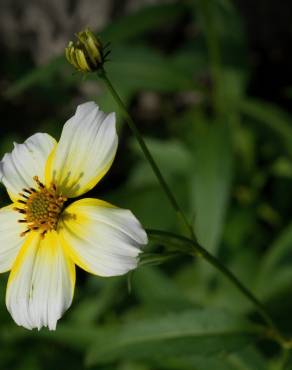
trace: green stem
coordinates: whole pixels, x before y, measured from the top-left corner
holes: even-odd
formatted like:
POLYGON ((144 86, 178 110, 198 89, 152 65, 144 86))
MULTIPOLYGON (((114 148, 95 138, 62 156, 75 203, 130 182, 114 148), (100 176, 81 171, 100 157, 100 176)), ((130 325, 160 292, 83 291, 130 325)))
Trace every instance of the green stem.
POLYGON ((143 152, 158 180, 176 213, 180 217, 190 233, 191 239, 167 232, 155 230, 148 230, 148 234, 154 236, 164 236, 174 238, 192 246, 191 255, 200 256, 208 262, 215 268, 227 277, 241 292, 247 298, 257 307, 259 313, 270 328, 269 336, 285 347, 287 341, 283 338, 263 304, 243 285, 233 273, 229 270, 215 257, 202 247, 198 243, 192 227, 182 210, 160 171, 133 120, 127 110, 123 102, 110 81, 104 69, 98 71, 98 75, 104 82, 120 109, 120 110, 128 125, 134 134, 143 152))
POLYGON ((176 213, 181 219, 188 230, 191 236, 191 237, 195 239, 194 231, 191 225, 188 221, 184 213, 180 207, 177 201, 165 180, 161 172, 153 158, 143 138, 135 124, 132 118, 128 112, 123 102, 113 86, 106 73, 104 69, 103 69, 98 72, 98 75, 103 81, 119 107, 121 112, 127 123, 129 127, 132 131, 136 138, 144 154, 159 182, 161 186, 169 200, 176 213))
POLYGON ((223 264, 214 256, 201 246, 195 241, 191 239, 172 233, 164 231, 158 230, 147 230, 148 236, 161 237, 165 237, 175 239, 192 246, 192 251, 191 249, 190 254, 201 257, 211 264, 214 268, 221 272, 226 278, 234 284, 247 299, 255 305, 259 313, 263 319, 267 324, 271 330, 269 334, 270 337, 285 346, 287 341, 281 334, 277 328, 271 317, 267 311, 264 305, 251 293, 249 289, 245 287, 243 283, 223 264))

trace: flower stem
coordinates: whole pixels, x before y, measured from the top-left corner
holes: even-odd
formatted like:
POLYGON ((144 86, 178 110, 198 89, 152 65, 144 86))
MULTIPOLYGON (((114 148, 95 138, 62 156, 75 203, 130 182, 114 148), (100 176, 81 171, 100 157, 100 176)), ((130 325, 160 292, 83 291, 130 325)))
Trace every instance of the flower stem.
POLYGON ((147 231, 150 236, 162 237, 166 237, 178 240, 193 247, 189 252, 192 255, 198 256, 203 258, 233 283, 249 301, 253 303, 257 309, 259 313, 270 329, 269 333, 269 337, 273 339, 285 347, 287 342, 283 337, 277 328, 268 312, 263 304, 241 283, 239 279, 214 256, 212 255, 198 243, 192 227, 178 203, 176 199, 165 180, 160 170, 152 156, 145 142, 123 102, 110 81, 104 69, 100 69, 97 74, 103 81, 119 107, 122 114, 137 140, 146 158, 176 213, 180 217, 190 234, 191 239, 179 235, 157 230, 149 230, 147 231))
POLYGON ((221 272, 224 276, 236 286, 239 290, 257 309, 259 313, 263 319, 270 328, 269 337, 275 340, 280 343, 284 348, 288 342, 282 335, 279 331, 270 315, 267 311, 265 307, 241 281, 223 264, 216 257, 211 254, 197 242, 193 240, 180 235, 164 231, 158 230, 154 230, 148 229, 147 234, 151 237, 156 237, 160 238, 162 237, 175 240, 180 241, 191 246, 192 248, 189 253, 198 257, 201 257, 209 263, 216 269, 221 272))
POLYGON ((123 102, 113 86, 106 73, 104 69, 101 69, 98 73, 98 75, 103 81, 119 107, 121 112, 127 123, 129 127, 132 131, 136 138, 144 154, 159 182, 161 186, 169 200, 176 213, 180 218, 188 230, 192 238, 195 238, 194 232, 192 226, 188 221, 184 213, 180 207, 177 201, 165 180, 159 168, 153 158, 143 138, 135 124, 132 118, 128 112, 123 102))

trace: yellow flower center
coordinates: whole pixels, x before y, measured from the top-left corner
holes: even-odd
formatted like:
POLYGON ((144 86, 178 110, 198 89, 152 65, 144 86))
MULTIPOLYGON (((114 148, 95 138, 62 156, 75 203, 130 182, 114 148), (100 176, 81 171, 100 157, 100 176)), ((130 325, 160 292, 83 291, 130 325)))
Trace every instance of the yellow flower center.
POLYGON ((24 219, 18 221, 22 223, 27 223, 27 230, 21 233, 21 236, 23 236, 32 230, 39 230, 43 237, 47 231, 56 230, 60 214, 63 208, 64 202, 68 199, 56 191, 58 190, 53 183, 48 189, 45 185, 41 183, 37 176, 33 178, 37 185, 37 188, 25 188, 22 193, 18 193, 21 197, 17 202, 22 206, 14 208, 15 210, 24 215, 24 219))

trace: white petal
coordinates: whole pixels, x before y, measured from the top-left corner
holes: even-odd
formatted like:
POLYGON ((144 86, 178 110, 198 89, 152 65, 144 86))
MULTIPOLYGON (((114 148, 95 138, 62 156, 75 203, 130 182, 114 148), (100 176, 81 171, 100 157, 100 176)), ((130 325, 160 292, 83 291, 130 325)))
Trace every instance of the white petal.
POLYGON ((141 246, 147 243, 147 235, 137 219, 129 210, 119 209, 105 202, 95 199, 83 199, 73 203, 64 211, 62 219, 59 223, 60 227, 58 231, 63 242, 64 247, 75 263, 84 269, 94 274, 101 276, 110 276, 121 275, 137 267, 138 259, 138 255, 141 251, 141 246))
POLYGON ((44 182, 45 168, 45 164, 50 153, 56 144, 56 140, 49 135, 44 133, 37 133, 30 137, 22 144, 14 143, 14 148, 12 152, 5 154, 2 160, 0 169, 2 181, 6 187, 11 198, 14 202, 18 198, 18 194, 23 188, 28 187, 35 186, 35 183, 33 179, 34 176, 39 176, 40 181, 44 182))
POLYGON ((22 245, 25 240, 24 238, 19 235, 27 228, 22 224, 18 223, 18 221, 21 217, 19 213, 13 210, 13 205, 11 205, 0 209, 0 273, 10 270, 22 245))
POLYGON ((64 126, 60 140, 53 155, 51 157, 47 165, 46 172, 46 183, 49 184, 53 181, 64 195, 68 197, 75 197, 84 193, 93 188, 109 169, 113 161, 117 148, 118 140, 115 125, 115 113, 107 115, 99 110, 98 106, 93 102, 89 102, 78 106, 75 114, 64 126))
POLYGON ((6 304, 10 313, 17 324, 29 329, 47 327, 51 330, 55 330, 57 321, 71 304, 74 292, 75 278, 75 267, 71 260, 65 255, 55 231, 51 231, 46 234, 44 238, 40 238, 40 234, 31 232, 21 250, 10 273, 6 295, 6 304))

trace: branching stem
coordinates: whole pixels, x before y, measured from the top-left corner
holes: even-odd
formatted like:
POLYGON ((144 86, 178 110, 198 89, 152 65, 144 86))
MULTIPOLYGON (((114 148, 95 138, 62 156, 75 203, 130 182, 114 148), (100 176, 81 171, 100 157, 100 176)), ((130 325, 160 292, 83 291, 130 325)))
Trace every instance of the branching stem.
POLYGON ((195 237, 194 232, 192 227, 178 203, 163 176, 160 170, 152 156, 143 138, 134 122, 132 118, 128 112, 122 100, 116 91, 108 77, 104 69, 103 69, 98 72, 99 77, 103 80, 105 84, 115 101, 119 107, 121 113, 125 119, 130 129, 131 129, 137 140, 146 159, 149 163, 160 184, 171 204, 179 218, 181 219, 193 239, 195 237))
MULTIPOLYGON (((144 140, 122 100, 116 91, 108 77, 104 69, 98 70, 98 76, 102 79, 118 106, 123 116, 136 138, 146 159, 149 163, 167 197, 175 212, 183 222, 187 229, 190 235, 190 238, 159 230, 148 230, 148 234, 153 237, 158 236, 163 237, 172 238, 191 246, 189 254, 201 257, 226 277, 232 284, 236 286, 239 291, 256 307, 259 313, 268 326, 267 335, 272 339, 278 342, 284 348, 290 347, 290 342, 285 339, 279 331, 265 307, 253 294, 248 288, 243 285, 237 277, 214 256, 199 244, 194 233, 192 225, 190 224, 169 187, 151 154, 144 140)), ((186 253, 183 249, 181 253, 186 253)))
POLYGON ((190 254, 196 257, 201 257, 210 264, 217 270, 223 274, 227 279, 235 285, 238 289, 249 301, 253 303, 259 313, 270 329, 266 332, 268 337, 276 341, 281 344, 281 346, 286 348, 292 345, 291 341, 287 341, 282 335, 279 331, 270 315, 265 307, 253 294, 220 260, 211 254, 196 241, 190 239, 183 236, 168 232, 159 230, 148 229, 147 234, 151 237, 163 237, 168 238, 179 241, 183 243, 191 246, 189 253, 190 254))

